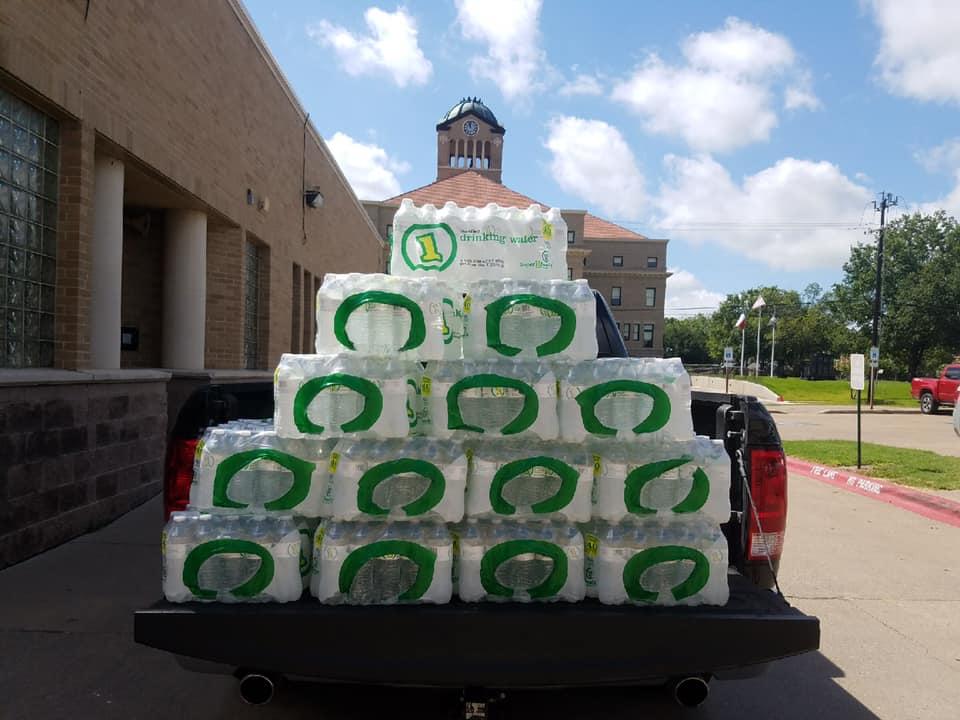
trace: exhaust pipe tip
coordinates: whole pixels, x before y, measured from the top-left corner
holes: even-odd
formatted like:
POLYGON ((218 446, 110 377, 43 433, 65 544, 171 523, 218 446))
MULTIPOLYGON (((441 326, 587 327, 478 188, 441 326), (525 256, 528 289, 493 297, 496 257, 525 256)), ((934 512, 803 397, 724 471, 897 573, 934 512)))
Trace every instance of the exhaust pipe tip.
POLYGON ((672 694, 674 699, 680 706, 688 708, 695 708, 701 705, 707 700, 709 693, 709 686, 707 680, 698 676, 692 676, 675 680, 672 684, 672 694))
POLYGON ((246 703, 252 705, 263 705, 271 701, 275 692, 275 683, 271 678, 265 675, 257 673, 248 673, 241 677, 239 683, 239 690, 241 699, 246 703))

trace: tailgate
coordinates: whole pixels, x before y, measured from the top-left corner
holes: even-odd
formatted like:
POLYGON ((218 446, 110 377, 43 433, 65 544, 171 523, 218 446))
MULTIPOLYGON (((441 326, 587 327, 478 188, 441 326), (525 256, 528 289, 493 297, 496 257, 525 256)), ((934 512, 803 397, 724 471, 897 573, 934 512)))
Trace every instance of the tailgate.
POLYGON ((310 597, 288 604, 174 604, 163 602, 135 613, 135 641, 173 653, 247 669, 338 682, 426 686, 532 687, 631 684, 664 677, 725 671, 815 650, 819 647, 819 619, 803 614, 770 591, 761 590, 740 575, 730 575, 731 599, 725 607, 660 607, 606 606, 594 601, 552 605, 505 603, 357 607, 322 605, 310 597))

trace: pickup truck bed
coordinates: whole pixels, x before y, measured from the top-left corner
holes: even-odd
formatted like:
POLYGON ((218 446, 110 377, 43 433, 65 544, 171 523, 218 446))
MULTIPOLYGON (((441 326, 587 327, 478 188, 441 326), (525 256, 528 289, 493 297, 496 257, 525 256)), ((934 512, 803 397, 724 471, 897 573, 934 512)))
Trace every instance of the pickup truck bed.
POLYGON ((135 614, 135 641, 154 647, 217 663, 279 675, 308 677, 325 681, 439 687, 483 686, 496 688, 643 684, 679 675, 723 675, 724 671, 760 664, 815 649, 819 642, 819 620, 796 610, 774 592, 761 589, 739 574, 730 574, 730 603, 721 607, 659 607, 607 606, 595 601, 553 605, 502 603, 362 607, 322 605, 310 597, 288 604, 235 605, 158 603, 135 614))

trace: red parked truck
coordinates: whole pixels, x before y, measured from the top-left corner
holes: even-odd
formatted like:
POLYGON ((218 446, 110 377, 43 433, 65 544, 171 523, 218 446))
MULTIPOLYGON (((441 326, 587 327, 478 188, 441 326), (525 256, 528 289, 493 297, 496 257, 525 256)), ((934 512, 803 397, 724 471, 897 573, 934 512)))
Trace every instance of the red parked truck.
POLYGON ((939 378, 914 378, 911 382, 911 393, 912 397, 919 400, 921 412, 925 414, 935 413, 941 405, 954 405, 960 388, 960 364, 952 364, 944 367, 939 378))

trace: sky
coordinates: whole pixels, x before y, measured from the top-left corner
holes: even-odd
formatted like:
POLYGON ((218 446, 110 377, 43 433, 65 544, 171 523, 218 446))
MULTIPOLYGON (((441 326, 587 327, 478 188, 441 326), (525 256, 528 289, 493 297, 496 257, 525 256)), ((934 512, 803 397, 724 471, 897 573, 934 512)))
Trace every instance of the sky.
POLYGON ((851 245, 873 242, 880 217, 871 203, 884 191, 900 199, 887 220, 910 211, 942 209, 960 217, 960 1, 951 0, 810 0, 800 3, 696 0, 575 2, 571 0, 410 0, 403 4, 290 0, 244 0, 248 12, 360 199, 381 200, 436 180, 436 122, 463 96, 479 96, 505 128, 503 182, 513 189, 554 207, 588 210, 649 237, 669 238, 666 314, 681 317, 713 309, 726 294, 757 286, 776 285, 801 291, 812 282, 826 289, 841 280, 851 245))

